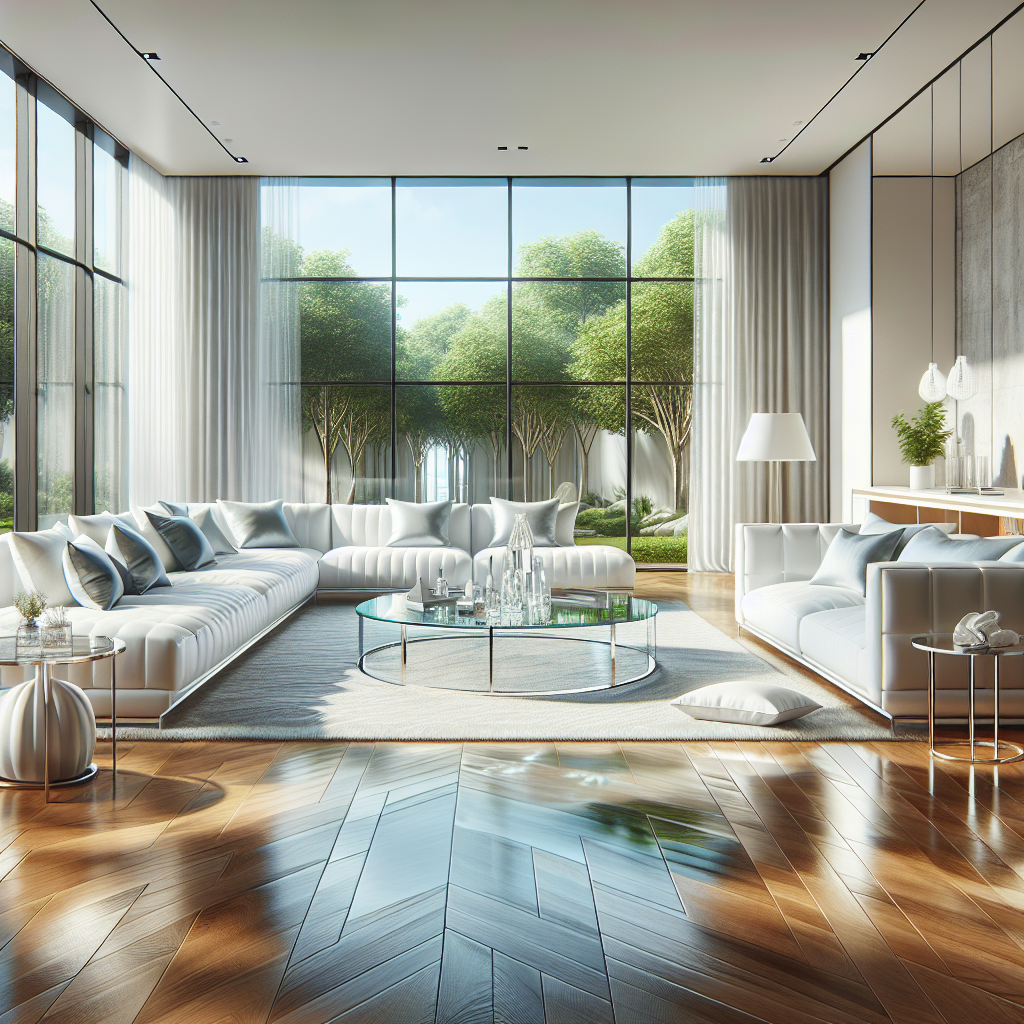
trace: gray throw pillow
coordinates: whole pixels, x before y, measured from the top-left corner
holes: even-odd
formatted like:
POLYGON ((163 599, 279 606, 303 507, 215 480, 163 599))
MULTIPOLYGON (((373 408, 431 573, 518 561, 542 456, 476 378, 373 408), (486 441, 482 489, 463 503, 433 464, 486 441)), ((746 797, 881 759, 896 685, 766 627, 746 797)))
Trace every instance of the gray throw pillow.
POLYGON ((388 498, 387 503, 391 510, 392 531, 387 543, 388 547, 427 547, 450 546, 448 531, 453 501, 418 503, 401 501, 388 498))
POLYGON ((1018 536, 966 539, 952 539, 942 531, 932 527, 914 536, 901 553, 898 560, 927 563, 940 562, 970 562, 999 560, 1022 543, 1022 538, 1018 536))
POLYGON ((226 537, 215 519, 212 508, 208 507, 202 509, 191 518, 201 530, 210 544, 215 555, 234 554, 237 550, 230 540, 226 537))
POLYGON ((896 532, 863 535, 842 529, 833 538, 816 573, 809 581, 811 585, 832 586, 854 590, 862 594, 866 592, 866 572, 868 564, 887 561, 891 559, 900 535, 896 532))
POLYGON ((187 516, 162 516, 146 511, 148 518, 173 553, 177 561, 186 572, 216 563, 212 547, 200 528, 187 516))
POLYGON ((917 534, 931 527, 939 529, 948 534, 957 532, 957 523, 941 523, 895 524, 887 521, 873 513, 868 513, 861 524, 859 531, 860 535, 875 535, 900 531, 900 537, 895 548, 894 555, 897 559, 911 538, 917 534))
POLYGON ((731 681, 708 685, 682 695, 671 703, 693 718, 708 721, 761 726, 778 725, 801 717, 822 706, 802 694, 784 687, 756 681, 731 681))
POLYGON ((300 546, 285 517, 283 500, 279 499, 271 502, 257 503, 218 500, 217 504, 223 513, 231 532, 241 549, 252 548, 296 548, 300 546))
POLYGON ((114 607, 124 594, 122 576, 107 553, 90 537, 83 536, 67 542, 63 556, 63 570, 67 584, 77 603, 85 607, 106 611, 114 607))
POLYGON ((538 547, 558 547, 557 529, 559 502, 557 498, 539 502, 515 502, 491 496, 490 500, 494 511, 494 532, 489 547, 501 547, 507 544, 510 537, 516 513, 525 513, 534 535, 534 544, 538 547))
POLYGON ((189 514, 187 505, 182 503, 177 503, 160 500, 159 504, 166 510, 169 515, 176 516, 186 516, 189 514))
POLYGON ((171 586, 163 564, 154 547, 140 534, 119 522, 114 522, 110 527, 104 551, 116 562, 124 566, 132 581, 132 586, 125 589, 126 594, 143 594, 155 587, 171 586))

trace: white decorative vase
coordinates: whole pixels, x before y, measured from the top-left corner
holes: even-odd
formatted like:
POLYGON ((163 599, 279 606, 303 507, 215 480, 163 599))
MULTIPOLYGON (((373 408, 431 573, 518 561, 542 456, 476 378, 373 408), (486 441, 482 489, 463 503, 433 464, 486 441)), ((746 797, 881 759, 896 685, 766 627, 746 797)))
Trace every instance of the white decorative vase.
POLYGON ((933 489, 935 485, 935 468, 933 463, 926 466, 911 466, 909 486, 911 490, 926 490, 933 489))
MULTIPOLYGON (((0 699, 0 776, 13 781, 39 783, 44 782, 44 709, 42 680, 38 678, 13 686, 0 699)), ((91 763, 95 751, 96 733, 95 715, 90 701, 79 687, 69 682, 50 678, 51 702, 49 713, 50 783, 75 778, 84 773, 91 763)))

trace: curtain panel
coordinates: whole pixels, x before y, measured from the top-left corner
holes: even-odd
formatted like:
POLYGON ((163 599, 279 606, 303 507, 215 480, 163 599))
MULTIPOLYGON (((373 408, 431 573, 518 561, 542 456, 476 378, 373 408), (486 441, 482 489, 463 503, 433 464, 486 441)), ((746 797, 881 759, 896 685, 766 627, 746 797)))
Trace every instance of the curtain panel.
POLYGON ((297 351, 297 330, 294 344, 260 326, 260 179, 256 177, 165 177, 133 154, 130 161, 129 318, 129 492, 132 505, 145 505, 157 500, 204 501, 217 499, 254 500, 284 497, 288 458, 284 438, 299 434, 296 413, 281 396, 281 364, 297 351))
POLYGON ((752 412, 802 412, 818 461, 786 464, 783 470, 783 521, 813 522, 827 519, 828 453, 828 360, 827 353, 828 241, 827 180, 819 177, 751 177, 698 180, 696 187, 694 400, 688 557, 691 570, 731 572, 734 524, 766 521, 770 469, 767 463, 736 463, 735 455, 752 412))

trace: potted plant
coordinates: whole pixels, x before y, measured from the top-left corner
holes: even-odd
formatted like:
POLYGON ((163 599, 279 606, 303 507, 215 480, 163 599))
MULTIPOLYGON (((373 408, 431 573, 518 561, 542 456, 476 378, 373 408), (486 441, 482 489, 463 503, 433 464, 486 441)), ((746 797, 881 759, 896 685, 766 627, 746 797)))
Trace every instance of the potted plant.
POLYGON ((910 466, 910 489, 915 490, 926 490, 935 487, 935 473, 933 460, 944 453, 945 440, 952 435, 952 430, 946 428, 945 414, 941 400, 925 405, 914 418, 908 421, 902 409, 893 419, 892 423, 897 435, 903 463, 910 466))
POLYGON ((20 592, 14 596, 13 603, 18 612, 22 615, 23 622, 18 626, 16 637, 16 647, 20 653, 32 653, 38 651, 40 647, 40 633, 38 620, 46 608, 47 600, 45 596, 36 591, 30 593, 20 592))

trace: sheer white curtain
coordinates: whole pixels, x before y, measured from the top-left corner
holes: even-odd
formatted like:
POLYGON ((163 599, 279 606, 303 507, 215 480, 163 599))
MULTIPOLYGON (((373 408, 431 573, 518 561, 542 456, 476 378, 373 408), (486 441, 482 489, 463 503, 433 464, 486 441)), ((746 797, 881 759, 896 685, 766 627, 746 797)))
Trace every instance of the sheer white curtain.
POLYGON ((147 504, 159 499, 201 501, 219 498, 250 500, 292 496, 286 491, 289 444, 297 441, 299 425, 294 409, 281 396, 282 363, 297 357, 297 325, 292 338, 260 327, 260 179, 255 177, 166 178, 134 155, 130 164, 129 361, 130 497, 133 504, 147 504))
POLYGON ((828 465, 827 430, 827 181, 821 177, 699 179, 696 189, 695 290, 695 377, 688 559, 696 571, 731 571, 734 523, 766 519, 769 467, 762 463, 737 463, 734 455, 752 412, 802 412, 818 461, 787 464, 784 477, 783 521, 821 521, 826 518, 828 465))

